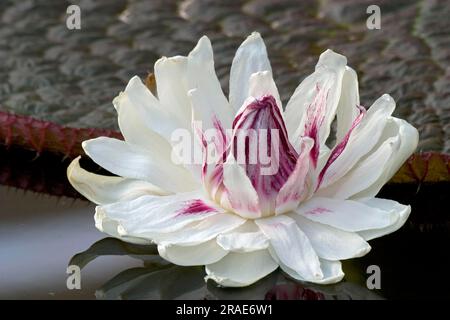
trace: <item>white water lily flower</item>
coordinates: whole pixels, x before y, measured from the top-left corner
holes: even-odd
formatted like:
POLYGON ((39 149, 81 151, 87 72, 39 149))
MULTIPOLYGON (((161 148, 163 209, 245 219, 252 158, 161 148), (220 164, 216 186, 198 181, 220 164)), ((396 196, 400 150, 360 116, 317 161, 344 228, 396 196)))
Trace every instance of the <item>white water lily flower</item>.
MULTIPOLYGON (((396 231, 404 224, 410 213, 410 207, 391 200, 375 198, 376 194, 415 150, 418 140, 418 131, 403 120, 391 116, 396 104, 389 95, 382 95, 367 111, 359 105, 358 83, 355 71, 347 66, 345 57, 329 50, 322 53, 314 72, 297 87, 284 110, 272 74, 265 46, 259 34, 254 32, 240 46, 232 62, 228 100, 224 95, 214 69, 213 53, 209 39, 204 35, 188 56, 163 57, 154 65, 157 93, 153 94, 137 77, 132 78, 126 88, 114 101, 124 141, 103 137, 85 141, 83 147, 87 155, 104 168, 118 176, 101 176, 81 169, 78 158, 68 167, 68 177, 73 186, 88 199, 96 203, 95 224, 98 229, 112 236, 134 243, 156 243, 163 258, 178 265, 205 265, 207 277, 224 286, 245 286, 254 283, 279 267, 293 278, 303 281, 326 284, 340 281, 344 276, 340 260, 363 256, 370 250, 368 240, 396 231), (277 149, 272 151, 277 157, 279 168, 274 174, 263 174, 263 163, 240 162, 231 142, 238 138, 240 129, 275 130, 278 134, 277 149), (173 133, 182 128, 192 133, 202 152, 201 163, 177 163, 173 157, 173 133), (217 150, 224 151, 215 163, 208 161, 205 132, 212 128, 221 133, 214 143, 217 150), (336 119, 335 143, 329 144, 333 119, 336 119)), ((245 147, 245 158, 253 156, 245 147)))

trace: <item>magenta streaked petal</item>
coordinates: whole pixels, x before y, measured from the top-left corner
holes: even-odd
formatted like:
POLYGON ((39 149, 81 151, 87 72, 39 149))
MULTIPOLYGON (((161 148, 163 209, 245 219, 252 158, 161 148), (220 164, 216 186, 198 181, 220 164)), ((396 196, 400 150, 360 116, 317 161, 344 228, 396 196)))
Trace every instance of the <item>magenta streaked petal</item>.
POLYGON ((201 175, 203 182, 203 184, 207 191, 210 192, 212 198, 216 199, 216 194, 221 187, 223 180, 223 164, 226 159, 227 149, 229 138, 221 122, 214 114, 210 120, 212 127, 210 132, 214 132, 214 138, 211 143, 208 143, 206 133, 202 127, 203 123, 194 121, 192 122, 193 129, 198 138, 202 151, 202 156, 201 175), (210 150, 207 148, 214 148, 214 153, 218 156, 214 159, 209 159, 210 150))
POLYGON ((314 73, 304 79, 294 92, 287 105, 285 111, 285 119, 290 137, 293 141, 302 136, 309 136, 316 141, 315 153, 312 154, 316 160, 318 151, 324 146, 329 135, 332 122, 336 114, 336 110, 341 93, 341 84, 343 75, 347 61, 345 57, 336 53, 331 50, 327 50, 321 54, 314 73), (307 123, 313 124, 310 128, 311 130, 309 134, 305 134, 307 123))
POLYGON ((312 183, 310 167, 311 160, 309 154, 315 142, 309 138, 302 138, 300 149, 301 151, 294 170, 286 182, 280 190, 276 199, 276 215, 281 214, 295 209, 301 201, 309 197, 312 191, 312 183))
POLYGON ((380 138, 395 107, 395 101, 388 95, 384 95, 376 100, 368 110, 363 118, 360 122, 354 129, 349 138, 345 148, 341 151, 338 157, 334 157, 332 162, 328 167, 324 175, 320 186, 320 190, 333 184, 338 181, 351 171, 358 162, 369 155, 372 149, 381 142, 380 138))
POLYGON ((319 133, 322 125, 325 118, 326 108, 326 104, 328 96, 328 91, 321 89, 317 83, 316 85, 316 95, 312 103, 308 106, 304 134, 305 137, 309 137, 314 140, 314 145, 312 149, 310 154, 313 166, 316 168, 320 152, 320 140, 319 133))
POLYGON ((213 199, 218 202, 220 202, 221 197, 223 192, 224 192, 223 178, 223 164, 218 164, 212 169, 205 182, 205 186, 211 197, 213 199))
POLYGON ((279 191, 286 182, 296 166, 298 155, 294 148, 289 142, 286 128, 281 114, 274 97, 270 95, 266 95, 259 99, 254 100, 244 108, 241 111, 236 117, 233 123, 232 151, 234 156, 237 161, 244 169, 259 197, 259 202, 263 216, 269 215, 275 213, 276 198, 279 191), (263 162, 262 155, 267 158, 263 162))
POLYGON ((178 209, 177 215, 190 215, 207 213, 214 212, 218 212, 216 209, 211 206, 210 206, 200 199, 195 199, 187 201, 186 201, 183 207, 179 210, 178 209))
POLYGON ((366 112, 365 108, 361 106, 356 106, 359 110, 359 114, 354 120, 350 128, 344 137, 341 142, 338 143, 332 151, 325 165, 322 169, 319 175, 316 190, 320 187, 324 176, 327 170, 330 166, 339 156, 343 152, 347 145, 349 138, 353 131, 360 123, 364 116, 366 112))

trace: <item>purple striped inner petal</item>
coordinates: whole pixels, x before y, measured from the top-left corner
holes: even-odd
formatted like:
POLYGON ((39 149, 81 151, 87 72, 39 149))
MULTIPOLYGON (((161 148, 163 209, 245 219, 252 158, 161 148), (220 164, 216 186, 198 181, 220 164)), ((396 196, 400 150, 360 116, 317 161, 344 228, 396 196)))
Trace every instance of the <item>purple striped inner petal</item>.
POLYGON ((232 153, 239 164, 245 168, 246 173, 249 178, 259 197, 262 214, 265 215, 273 214, 275 210, 276 198, 279 191, 288 179, 295 167, 298 155, 294 148, 289 142, 286 128, 280 111, 273 96, 267 95, 259 99, 256 99, 244 108, 242 112, 237 115, 233 123, 232 153), (267 157, 262 162, 261 155, 267 157), (270 163, 266 162, 270 157, 270 163), (245 146, 242 145, 245 140, 245 146))
POLYGON ((320 151, 320 145, 319 132, 325 118, 326 108, 326 103, 328 96, 328 91, 320 89, 319 85, 317 83, 316 88, 316 95, 314 99, 307 109, 304 136, 312 138, 314 140, 314 144, 310 154, 313 166, 317 167, 318 160, 320 151))
POLYGON ((325 165, 321 171, 319 175, 316 190, 319 188, 323 180, 325 174, 327 170, 331 165, 342 153, 346 147, 349 140, 350 136, 353 131, 359 124, 364 116, 366 112, 365 108, 361 106, 357 106, 360 112, 353 122, 350 128, 340 143, 337 144, 331 153, 325 165))

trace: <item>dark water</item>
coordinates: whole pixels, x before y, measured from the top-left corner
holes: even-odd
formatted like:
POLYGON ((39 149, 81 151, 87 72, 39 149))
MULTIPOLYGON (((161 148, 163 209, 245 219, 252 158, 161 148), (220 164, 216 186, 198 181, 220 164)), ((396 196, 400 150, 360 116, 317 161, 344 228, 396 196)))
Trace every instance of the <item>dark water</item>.
POLYGON ((345 281, 335 285, 323 286, 304 284, 291 280, 278 271, 249 287, 241 289, 229 289, 219 288, 212 282, 204 283, 204 272, 202 267, 180 267, 166 263, 157 256, 153 247, 131 245, 106 237, 95 229, 93 221, 93 205, 83 201, 40 195, 0 186, 0 298, 7 299, 21 298, 28 299, 172 299, 180 298, 195 299, 398 299, 407 298, 418 299, 449 298, 450 234, 444 218, 440 224, 433 220, 428 224, 416 218, 422 216, 414 211, 410 221, 400 232, 371 242, 373 249, 366 257, 344 262, 345 281), (81 290, 69 290, 66 285, 68 275, 65 270, 70 262, 81 266, 81 290), (379 265, 381 272, 381 289, 369 290, 366 285, 367 274, 366 270, 369 265, 379 265))

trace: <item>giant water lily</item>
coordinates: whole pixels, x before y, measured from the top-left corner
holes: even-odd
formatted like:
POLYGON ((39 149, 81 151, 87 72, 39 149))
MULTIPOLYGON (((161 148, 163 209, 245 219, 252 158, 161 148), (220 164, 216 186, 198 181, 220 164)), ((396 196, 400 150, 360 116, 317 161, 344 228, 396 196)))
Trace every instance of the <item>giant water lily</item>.
POLYGON ((290 276, 298 280, 324 284, 338 282, 344 277, 340 260, 363 256, 370 250, 368 240, 396 231, 404 224, 410 213, 410 207, 393 201, 375 197, 383 185, 388 181, 415 149, 418 141, 418 131, 403 120, 391 116, 396 104, 389 95, 383 95, 367 110, 360 105, 356 72, 347 65, 346 57, 329 50, 321 54, 314 72, 300 83, 284 109, 272 73, 264 43, 259 33, 252 33, 239 47, 232 62, 228 98, 224 95, 214 69, 213 53, 210 40, 204 35, 188 56, 163 57, 154 64, 156 89, 151 91, 136 77, 132 78, 124 91, 113 100, 124 141, 105 137, 84 141, 83 147, 87 155, 116 176, 104 176, 91 173, 80 167, 78 158, 68 167, 68 177, 73 186, 88 199, 96 203, 95 224, 98 229, 112 236, 134 243, 156 243, 160 256, 177 265, 205 265, 206 278, 225 286, 244 286, 254 283, 279 267, 290 276), (183 157, 193 161, 178 161, 183 155, 173 151, 180 145, 173 135, 181 130, 194 136, 192 149, 200 150, 201 156, 185 152, 183 157), (264 132, 255 149, 249 147, 249 139, 243 138, 245 147, 240 149, 236 141, 248 130, 264 132), (267 164, 253 154, 267 149, 276 164, 275 170, 267 173, 267 164), (205 133, 213 129, 217 134, 212 140, 205 133), (217 156, 212 161, 211 144, 217 156))

